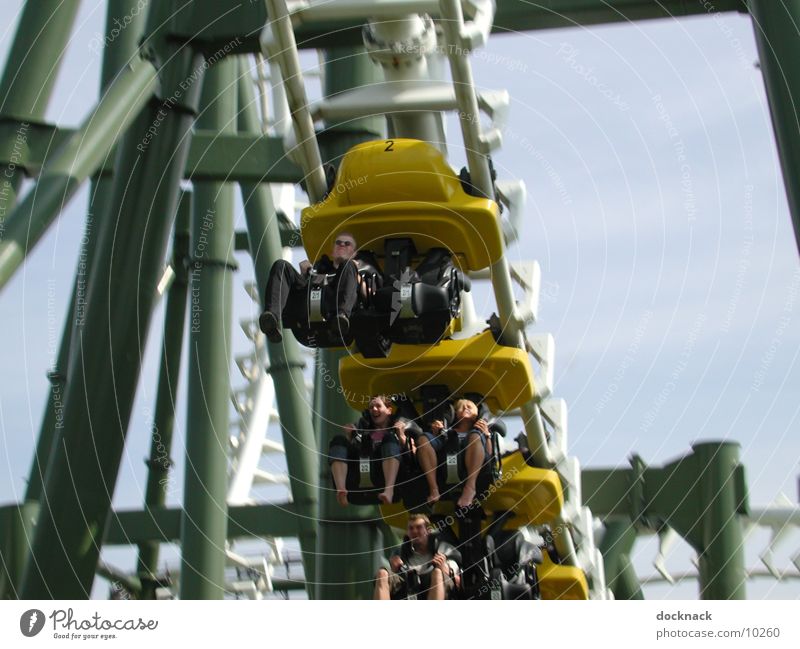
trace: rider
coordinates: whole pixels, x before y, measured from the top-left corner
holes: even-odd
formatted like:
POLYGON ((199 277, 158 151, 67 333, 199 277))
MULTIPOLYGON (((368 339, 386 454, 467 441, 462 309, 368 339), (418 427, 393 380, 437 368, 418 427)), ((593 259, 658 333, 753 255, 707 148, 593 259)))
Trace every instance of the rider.
MULTIPOLYGON (((353 235, 344 231, 336 236, 330 259, 325 254, 315 266, 315 270, 321 273, 336 275, 330 285, 331 290, 326 292, 326 319, 335 317, 335 328, 345 337, 349 331, 349 317, 357 301, 358 283, 358 263, 354 258, 356 251, 356 241, 353 235)), ((282 341, 281 326, 282 317, 287 306, 307 313, 307 294, 309 275, 313 265, 306 259, 299 263, 300 272, 296 271, 289 262, 281 259, 276 261, 271 268, 266 288, 265 309, 259 319, 259 326, 271 343, 278 343, 282 341)))
POLYGON ((348 436, 338 435, 331 441, 329 454, 332 475, 337 492, 337 500, 341 506, 347 506, 347 460, 357 461, 360 453, 353 436, 357 431, 370 436, 374 448, 380 447, 380 454, 384 479, 384 489, 377 497, 382 504, 390 504, 394 498, 394 490, 400 465, 401 449, 405 447, 407 442, 407 427, 417 427, 398 415, 390 398, 386 395, 377 395, 370 398, 366 419, 343 427, 348 436))
POLYGON ((458 554, 454 547, 431 532, 429 518, 423 513, 411 513, 409 517, 407 527, 408 541, 403 543, 393 554, 389 561, 391 572, 384 567, 380 568, 377 572, 373 599, 388 600, 393 595, 399 594, 404 584, 400 573, 403 566, 420 571, 420 578, 424 581, 428 600, 443 600, 447 594, 460 584, 460 570, 456 558, 458 554), (433 567, 429 573, 422 572, 429 567, 433 567))
MULTIPOLYGON (((479 417, 477 404, 468 399, 459 399, 454 404, 455 422, 451 429, 458 433, 459 451, 463 457, 465 480, 461 496, 457 500, 457 507, 469 507, 476 496, 476 482, 481 470, 491 459, 493 450, 491 436, 487 422, 479 417)), ((425 475, 429 490, 428 502, 432 504, 438 501, 440 497, 437 481, 436 470, 438 465, 443 459, 447 443, 445 424, 441 418, 431 423, 431 431, 420 436, 416 455, 420 466, 425 475)))

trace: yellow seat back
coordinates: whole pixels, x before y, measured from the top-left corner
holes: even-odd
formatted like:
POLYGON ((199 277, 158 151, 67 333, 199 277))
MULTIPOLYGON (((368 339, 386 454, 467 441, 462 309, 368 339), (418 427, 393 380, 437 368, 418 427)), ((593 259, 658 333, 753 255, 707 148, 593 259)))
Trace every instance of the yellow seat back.
POLYGON ((541 593, 542 600, 588 600, 589 596, 588 584, 585 575, 581 569, 576 567, 554 564, 551 560, 547 552, 543 552, 543 563, 537 567, 537 572, 541 593))
POLYGON ((531 467, 526 464, 520 452, 516 452, 502 459, 502 476, 488 489, 488 497, 482 505, 487 512, 513 511, 515 515, 504 525, 504 529, 514 529, 528 525, 544 524, 555 520, 562 510, 564 498, 561 482, 556 471, 531 467))
POLYGON ((372 395, 383 394, 403 396, 417 402, 421 386, 428 385, 445 385, 454 399, 469 392, 483 395, 488 408, 494 412, 517 408, 534 397, 534 379, 529 357, 523 350, 496 344, 490 331, 460 340, 445 340, 431 347, 394 344, 388 358, 365 358, 358 353, 340 360, 339 373, 345 399, 354 408, 361 411, 372 395))
POLYGON ((480 270, 499 260, 503 254, 498 205, 494 201, 468 195, 463 191, 460 181, 438 149, 425 142, 407 139, 369 141, 354 147, 342 159, 334 188, 325 200, 302 211, 301 237, 309 259, 317 260, 324 254, 329 254, 337 234, 343 231, 351 232, 360 247, 372 251, 381 258, 386 238, 411 238, 420 255, 432 248, 441 247, 448 249, 463 270, 480 270))

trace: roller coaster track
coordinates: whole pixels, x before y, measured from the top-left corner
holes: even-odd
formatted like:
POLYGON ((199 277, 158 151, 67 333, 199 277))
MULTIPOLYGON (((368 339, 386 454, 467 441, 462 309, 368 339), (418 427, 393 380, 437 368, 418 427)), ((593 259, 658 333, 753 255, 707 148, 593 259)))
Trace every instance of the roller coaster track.
MULTIPOLYGON (((294 127, 291 155, 302 168, 312 204, 322 200, 328 188, 314 125, 317 120, 338 120, 385 114, 390 119, 395 136, 426 140, 445 151, 442 111, 457 111, 471 180, 478 194, 505 203, 516 220, 521 212, 524 189, 520 183, 505 183, 514 190, 500 197, 492 178, 489 154, 500 146, 503 120, 509 104, 506 91, 477 93, 468 56, 487 41, 492 27, 493 2, 480 1, 469 3, 471 14, 465 18, 460 1, 427 2, 399 1, 386 2, 288 3, 281 0, 268 0, 268 10, 272 20, 261 34, 263 52, 281 69, 294 127), (323 17, 332 11, 337 17, 364 18, 364 39, 371 57, 383 67, 385 82, 343 93, 311 106, 303 77, 293 26, 323 17), (433 79, 427 61, 444 55, 450 63, 451 82, 433 79), (483 129, 478 115, 486 113, 492 124, 483 129)), ((535 320, 539 278, 538 265, 530 264, 525 269, 513 268, 504 255, 489 268, 504 343, 526 350, 539 368, 535 397, 519 407, 536 467, 556 470, 565 494, 564 507, 549 524, 566 532, 553 536, 563 564, 579 567, 587 577, 592 598, 608 598, 601 555, 594 544, 593 516, 581 503, 579 463, 567 453, 566 404, 551 396, 553 347, 551 336, 527 336, 525 330, 535 320), (514 280, 524 288, 526 308, 518 306, 514 293, 514 280)), ((467 317, 463 336, 476 332, 475 317, 467 317)), ((505 224, 506 246, 517 224, 505 224)))

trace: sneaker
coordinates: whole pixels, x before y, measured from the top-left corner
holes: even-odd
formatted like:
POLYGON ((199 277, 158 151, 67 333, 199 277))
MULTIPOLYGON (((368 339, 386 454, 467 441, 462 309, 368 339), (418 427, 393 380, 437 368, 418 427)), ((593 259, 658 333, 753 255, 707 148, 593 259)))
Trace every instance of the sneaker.
POLYGON ((270 342, 275 343, 280 343, 282 340, 282 335, 277 317, 271 311, 264 311, 259 318, 259 326, 261 330, 267 337, 270 342))
POLYGON ((336 317, 334 324, 335 331, 339 332, 343 338, 347 336, 349 332, 349 318, 343 313, 339 313, 336 317))

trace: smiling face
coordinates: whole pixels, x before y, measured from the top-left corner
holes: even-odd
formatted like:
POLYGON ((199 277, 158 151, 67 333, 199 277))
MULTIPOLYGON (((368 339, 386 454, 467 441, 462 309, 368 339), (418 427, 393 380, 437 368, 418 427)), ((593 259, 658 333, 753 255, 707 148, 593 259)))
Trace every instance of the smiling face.
POLYGON ((459 399, 454 405, 454 410, 456 425, 458 427, 472 427, 478 419, 478 409, 476 405, 473 401, 465 399, 459 399))
POLYGON ((420 551, 424 551, 427 547, 427 543, 429 532, 429 522, 426 517, 420 516, 413 516, 409 518, 407 526, 407 534, 415 550, 420 551))
POLYGON ((374 425, 379 428, 383 428, 388 426, 392 413, 391 407, 387 402, 384 397, 376 396, 371 399, 368 407, 371 418, 374 425))
POLYGON ((339 233, 334 241, 332 256, 335 263, 340 264, 345 262, 352 258, 356 251, 356 243, 354 237, 350 234, 346 232, 339 233))

